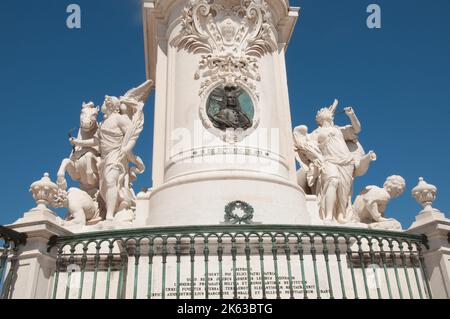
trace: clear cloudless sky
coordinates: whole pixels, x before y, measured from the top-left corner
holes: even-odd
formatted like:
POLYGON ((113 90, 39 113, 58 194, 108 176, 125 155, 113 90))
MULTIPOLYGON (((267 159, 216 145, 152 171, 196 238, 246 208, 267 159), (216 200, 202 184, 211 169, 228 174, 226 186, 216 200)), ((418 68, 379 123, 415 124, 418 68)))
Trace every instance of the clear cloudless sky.
MULTIPOLYGON (((360 138, 365 150, 374 149, 378 155, 378 160, 365 176, 355 181, 355 192, 369 184, 382 185, 386 177, 393 174, 403 175, 407 182, 406 194, 389 204, 387 215, 398 218, 407 229, 420 208, 410 194, 420 175, 439 189, 435 206, 446 213, 450 208, 450 143, 450 0, 291 0, 291 6, 302 6, 301 14, 287 53, 287 66, 293 126, 303 123, 312 128, 316 127, 314 120, 318 108, 330 105, 334 98, 339 98, 342 106, 353 105, 364 128, 360 138), (379 4, 382 10, 382 29, 368 30, 366 7, 373 2, 379 4)), ((54 180, 61 160, 70 154, 67 132, 78 124, 81 101, 92 101, 101 105, 104 95, 120 95, 145 80, 145 65, 140 0, 0 0, 0 124, 1 148, 0 224, 12 223, 35 204, 27 189, 48 170, 54 180), (66 27, 66 7, 72 3, 80 4, 82 12, 82 29, 72 31, 66 27)), ((146 125, 135 151, 145 160, 148 170, 137 180, 136 189, 151 186, 151 173, 153 118, 153 96, 146 105, 146 125)), ((344 115, 337 115, 336 122, 342 126, 349 121, 344 115)))

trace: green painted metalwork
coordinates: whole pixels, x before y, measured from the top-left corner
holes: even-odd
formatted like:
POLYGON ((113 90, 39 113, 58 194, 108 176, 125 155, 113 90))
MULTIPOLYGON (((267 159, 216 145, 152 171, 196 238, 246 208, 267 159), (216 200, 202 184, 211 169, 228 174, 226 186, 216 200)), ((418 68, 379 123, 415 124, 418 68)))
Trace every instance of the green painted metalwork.
POLYGON ((10 268, 6 277, 3 283, 2 290, 1 299, 7 299, 11 298, 11 287, 13 280, 14 277, 17 271, 18 259, 17 255, 19 250, 19 245, 17 241, 15 241, 12 249, 12 254, 10 262, 10 268))
MULTIPOLYGON (((98 271, 106 271, 106 281, 105 298, 110 298, 109 290, 112 278, 117 285, 117 298, 123 298, 129 265, 126 261, 129 256, 134 256, 134 277, 133 298, 138 298, 140 258, 141 254, 148 254, 148 267, 147 298, 152 298, 153 276, 154 266, 162 270, 162 285, 161 298, 166 298, 166 286, 169 256, 176 256, 176 299, 181 298, 183 286, 190 285, 190 298, 194 299, 198 292, 194 289, 196 281, 195 264, 203 260, 204 272, 200 281, 204 281, 204 298, 211 298, 214 290, 210 290, 210 266, 214 255, 218 262, 219 297, 223 299, 228 291, 235 299, 244 295, 248 298, 267 298, 267 284, 269 276, 265 269, 266 261, 265 246, 271 247, 271 251, 275 282, 276 298, 281 298, 281 291, 291 298, 301 297, 296 290, 293 277, 294 251, 299 257, 295 262, 295 268, 300 263, 302 294, 303 298, 308 299, 308 289, 315 289, 317 298, 349 298, 349 293, 344 278, 344 270, 351 273, 354 298, 359 299, 355 274, 357 267, 362 271, 367 298, 370 298, 366 274, 372 268, 366 268, 369 256, 371 265, 382 264, 388 288, 389 299, 393 297, 389 281, 389 269, 392 267, 396 276, 400 295, 402 293, 397 270, 396 259, 401 258, 406 277, 408 268, 413 268, 420 297, 423 297, 418 268, 423 274, 425 288, 428 296, 431 297, 421 247, 425 242, 423 237, 404 233, 373 230, 318 226, 264 225, 215 225, 209 226, 165 227, 108 231, 73 235, 56 238, 52 243, 58 247, 53 294, 53 298, 58 297, 58 288, 60 273, 66 271, 66 264, 81 263, 81 277, 78 298, 82 298, 82 289, 86 271, 93 273, 92 298, 95 298, 98 271), (190 255, 190 279, 182 285, 181 276, 182 256, 184 251, 190 255), (232 291, 225 290, 224 266, 224 258, 231 258, 232 264, 232 291), (331 266, 332 258, 338 265, 341 296, 334 290, 331 266), (259 255, 261 283, 256 284, 252 278, 252 258, 259 255), (319 265, 325 266, 329 293, 324 294, 319 285, 319 265), (237 265, 238 255, 245 258, 246 279, 237 281, 237 265), (305 256, 311 256, 315 286, 308 286, 305 256), (278 249, 283 249, 286 260, 286 268, 279 269, 278 249), (162 264, 154 265, 153 260, 156 253, 162 257, 162 264), (96 247, 94 256, 88 254, 88 246, 91 242, 96 247), (389 255, 392 262, 388 265, 386 253, 383 249, 387 243, 390 250, 389 255), (281 287, 280 276, 284 276, 287 270, 288 281, 282 281, 285 286, 281 287), (346 269, 342 261, 342 255, 347 256, 346 269), (196 247, 203 247, 203 251, 197 256, 196 247), (257 252, 252 250, 252 243, 257 243, 257 252), (394 251, 394 243, 399 243, 399 251, 394 251), (378 243, 378 251, 373 250, 373 243, 378 243), (242 289, 241 282, 247 284, 247 289, 242 289), (341 245, 345 244, 347 248, 341 252, 341 245), (403 244, 408 245, 408 250, 402 249, 403 244), (407 257, 411 260, 411 264, 406 264, 407 257), (363 247, 363 243, 368 244, 368 249, 363 247), (354 262, 354 257, 359 257, 359 261, 354 262), (217 249, 210 250, 213 246, 217 245, 217 249), (324 259, 318 257, 321 253, 324 259)), ((382 298, 378 277, 375 271, 378 298, 382 298)), ((407 278, 409 296, 413 296, 411 281, 407 278)))
POLYGON ((139 262, 141 255, 139 242, 137 242, 134 254, 135 263, 133 264, 135 265, 134 270, 134 276, 133 295, 133 299, 136 299, 137 297, 138 290, 139 270, 139 262))
POLYGON ((121 257, 120 263, 119 280, 117 292, 117 299, 123 299, 124 297, 124 281, 125 273, 124 275, 125 269, 125 265, 127 261, 128 251, 127 247, 122 240, 120 241, 121 247, 120 255, 121 257))
POLYGON ((83 254, 81 258, 81 271, 79 285, 78 299, 81 299, 82 297, 83 288, 84 284, 84 278, 87 260, 87 254, 88 248, 86 244, 84 244, 82 250, 83 248, 83 254))
POLYGON ((416 256, 413 251, 413 247, 411 243, 408 243, 408 249, 410 253, 410 260, 413 267, 414 273, 415 278, 418 291, 421 300, 422 298, 423 300, 423 295, 421 286, 417 270, 416 260, 416 256))
POLYGON ((249 240, 249 239, 248 235, 245 239, 245 247, 246 263, 247 275, 248 295, 248 299, 252 299, 252 286, 251 271, 250 260, 251 256, 251 252, 249 240))
POLYGON ((192 236, 190 243, 190 254, 191 270, 191 274, 190 279, 191 277, 191 284, 190 282, 191 288, 191 299, 194 299, 195 297, 195 240, 192 236))
POLYGON ((266 292, 265 274, 264 263, 264 241, 262 236, 259 236, 258 241, 258 245, 259 245, 258 249, 260 258, 260 269, 261 279, 262 293, 262 297, 263 299, 267 299, 266 292))
POLYGON ((54 244, 58 245, 95 239, 96 240, 108 240, 111 238, 133 238, 163 235, 174 236, 178 234, 204 234, 233 233, 237 234, 252 233, 266 233, 270 234, 281 233, 312 234, 310 233, 337 234, 351 236, 370 236, 374 238, 386 238, 397 239, 398 241, 409 240, 416 242, 423 243, 423 236, 391 231, 373 230, 369 230, 361 228, 339 227, 318 226, 306 225, 272 225, 263 224, 259 225, 216 225, 194 226, 172 227, 162 227, 144 228, 94 232, 57 237, 54 244))
POLYGON ((148 261, 149 265, 148 274, 147 295, 147 299, 151 299, 152 297, 152 278, 153 272, 152 274, 153 266, 154 246, 154 242, 153 238, 150 238, 149 244, 148 261))
POLYGON ((93 283, 92 288, 91 299, 95 299, 96 291, 97 278, 98 274, 98 270, 100 259, 100 255, 101 243, 102 242, 98 241, 96 247, 95 246, 96 251, 94 259, 94 268, 93 283))
POLYGON ((219 266, 219 295, 220 299, 223 299, 224 294, 223 283, 223 271, 222 267, 223 257, 223 253, 222 238, 219 238, 218 241, 218 246, 217 250, 219 266))
POLYGON ((272 239, 272 251, 274 267, 275 276, 276 296, 277 299, 281 299, 280 289, 279 282, 278 266, 277 255, 276 236, 273 236, 272 239))
POLYGON ((175 250, 176 256, 177 272, 176 277, 176 298, 179 299, 180 299, 180 284, 181 268, 180 270, 181 264, 181 240, 179 236, 177 236, 176 241, 176 246, 175 250))
POLYGON ((5 275, 5 271, 6 271, 9 253, 10 248, 11 244, 9 241, 5 240, 3 244, 3 249, 2 254, 0 258, 0 287, 2 287, 3 283, 3 279, 5 275))
MULTIPOLYGON (((65 299, 68 299, 71 286, 71 279, 72 273, 74 270, 70 271, 67 271, 67 279, 65 295, 65 299)), ((70 266, 74 265, 74 261, 75 245, 72 245, 70 248, 69 266, 70 266)))
POLYGON ((237 286, 237 281, 236 258, 237 250, 236 243, 236 239, 234 236, 232 239, 231 255, 232 253, 233 270, 232 268, 233 274, 233 298, 236 299, 237 299, 238 295, 237 286))
POLYGON ((384 272, 389 296, 389 299, 393 299, 390 281, 388 272, 387 267, 386 253, 385 252, 383 249, 383 243, 380 239, 378 242, 378 244, 379 248, 384 272))
POLYGON ((324 236, 322 238, 322 245, 323 249, 322 251, 323 253, 326 266, 327 277, 329 289, 330 297, 330 299, 334 299, 333 289, 332 284, 330 269, 329 264, 329 259, 327 243, 327 238, 328 237, 324 236))
POLYGON ((422 272, 425 279, 425 285, 428 296, 429 299, 433 299, 432 294, 428 279, 429 278, 424 259, 422 252, 422 249, 420 245, 418 245, 417 248, 419 255, 419 260, 422 272))
POLYGON ((209 249, 209 243, 208 238, 205 238, 204 241, 204 263, 205 271, 204 269, 205 277, 205 299, 209 299, 209 271, 208 267, 209 249))
POLYGON ((110 240, 109 243, 109 247, 108 245, 109 250, 107 258, 108 264, 107 273, 106 284, 105 295, 105 299, 109 299, 110 283, 111 275, 111 271, 113 259, 113 247, 114 249, 113 241, 110 240))
POLYGON ((289 243, 289 236, 286 236, 285 239, 285 243, 284 247, 287 263, 288 274, 289 286, 290 299, 295 299, 294 297, 294 293, 292 276, 291 257, 291 251, 289 243))
POLYGON ((336 258, 338 266, 339 276, 341 288, 342 295, 342 299, 347 299, 345 287, 345 283, 344 283, 342 267, 341 262, 341 253, 339 245, 339 237, 334 237, 335 251, 336 258))
POLYGON ((308 299, 308 295, 306 285, 305 269, 304 264, 304 257, 303 255, 304 251, 303 246, 303 242, 301 237, 299 237, 298 240, 298 253, 300 262, 301 272, 302 285, 303 293, 303 297, 304 299, 308 299))
POLYGON ((247 203, 242 201, 233 201, 225 206, 225 214, 224 218, 226 224, 251 224, 253 223, 252 218, 253 220, 254 211, 253 207, 247 203), (244 212, 244 216, 239 216, 233 212, 237 209, 240 209, 244 212))
POLYGON ((367 299, 371 299, 367 281, 367 277, 365 263, 364 256, 364 252, 362 248, 362 244, 361 237, 358 237, 357 239, 358 251, 358 255, 361 267, 363 277, 364 287, 367 299))
POLYGON ((390 256, 392 261, 395 274, 396 281, 400 299, 403 299, 403 294, 399 277, 396 259, 396 255, 394 252, 393 247, 394 249, 393 241, 391 240, 389 240, 390 256))
POLYGON ((166 283, 167 263, 167 257, 168 253, 167 248, 167 236, 164 236, 163 239, 162 258, 162 264, 163 268, 162 271, 162 299, 165 299, 166 289, 166 283))
POLYGON ((403 245, 401 244, 399 245, 400 249, 400 255, 402 262, 402 264, 406 280, 410 299, 413 299, 413 295, 410 281, 409 276, 407 269, 406 260, 406 256, 403 249, 403 245))
POLYGON ((310 236, 310 242, 311 246, 310 250, 313 262, 314 275, 316 288, 316 297, 317 299, 321 299, 320 286, 318 277, 317 264, 316 250, 314 237, 312 236, 310 236))
POLYGON ((358 291, 356 283, 354 270, 353 259, 353 253, 350 246, 350 237, 346 235, 345 240, 347 248, 347 252, 348 262, 350 266, 351 275, 353 288, 354 293, 354 297, 355 299, 359 299, 358 295, 358 291))
POLYGON ((375 253, 373 249, 373 244, 372 240, 369 240, 368 242, 370 259, 372 267, 372 271, 373 271, 377 289, 377 293, 378 299, 382 299, 381 289, 379 280, 378 276, 378 272, 376 271, 375 264, 375 253))
POLYGON ((57 295, 57 291, 59 279, 60 272, 62 261, 62 255, 63 251, 61 246, 58 250, 58 252, 56 262, 56 269, 54 277, 54 283, 52 299, 56 299, 57 295))

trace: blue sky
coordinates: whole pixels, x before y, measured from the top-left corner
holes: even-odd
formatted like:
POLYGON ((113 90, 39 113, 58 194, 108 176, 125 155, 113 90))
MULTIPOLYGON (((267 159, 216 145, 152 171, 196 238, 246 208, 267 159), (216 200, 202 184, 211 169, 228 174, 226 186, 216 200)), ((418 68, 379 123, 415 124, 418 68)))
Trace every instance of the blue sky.
MULTIPOLYGON (((367 175, 356 180, 355 191, 369 184, 382 185, 386 177, 393 174, 400 174, 407 180, 407 189, 404 195, 390 204, 386 215, 398 218, 408 228, 420 208, 410 194, 420 175, 440 189, 434 206, 446 212, 450 209, 449 138, 448 123, 450 119, 450 0, 396 0, 293 0, 290 5, 302 7, 301 15, 287 54, 287 65, 293 125, 303 123, 314 129, 316 109, 330 104, 334 98, 339 98, 342 106, 353 105, 363 125, 361 140, 366 150, 374 149, 379 157, 367 175), (366 27, 366 8, 371 3, 380 4, 382 11, 382 29, 372 31, 366 27)), ((71 152, 66 133, 78 123, 81 102, 92 100, 100 105, 105 94, 119 95, 145 80, 143 35, 139 0, 49 0, 33 1, 1 0, 0 7, 0 90, 2 112, 0 130, 2 141, 0 200, 1 198, 0 224, 12 223, 35 204, 28 191, 29 185, 48 171, 54 179, 60 161, 71 152), (80 4, 82 11, 82 29, 72 31, 66 27, 66 7, 71 3, 80 4)), ((150 186, 153 124, 153 97, 146 105, 146 125, 135 151, 145 160, 148 170, 137 180, 136 189, 150 186)), ((347 118, 341 114, 336 120, 337 124, 347 124, 347 118)))

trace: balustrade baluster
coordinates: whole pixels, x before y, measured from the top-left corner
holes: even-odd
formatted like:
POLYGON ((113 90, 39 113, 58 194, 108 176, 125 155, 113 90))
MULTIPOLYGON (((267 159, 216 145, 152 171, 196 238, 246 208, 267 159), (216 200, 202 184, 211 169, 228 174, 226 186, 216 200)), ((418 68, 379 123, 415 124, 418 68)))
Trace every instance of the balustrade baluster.
MULTIPOLYGON (((416 259, 413 249, 413 246, 411 241, 409 241, 408 244, 409 253, 410 255, 410 259, 414 273, 415 278, 417 287, 418 289, 420 299, 423 299, 423 295, 421 286, 417 270, 416 259)), ((416 245, 418 245, 417 242, 416 245)))
POLYGON ((350 245, 350 239, 347 235, 345 239, 346 243, 347 251, 347 256, 350 267, 352 282, 354 294, 354 298, 357 299, 359 299, 357 286, 355 278, 354 268, 353 261, 353 252, 350 245))
POLYGON ((335 253, 337 261, 339 274, 341 290, 343 299, 347 299, 345 287, 345 283, 344 282, 342 269, 341 260, 341 253, 339 245, 339 237, 337 236, 333 236, 335 247, 335 253))
POLYGON ((81 299, 82 297, 83 288, 84 284, 85 270, 87 262, 87 255, 88 247, 88 243, 84 243, 83 246, 82 251, 83 249, 83 254, 81 258, 81 270, 79 286, 78 299, 81 299))
POLYGON ((248 295, 248 299, 252 299, 252 287, 251 272, 251 268, 250 261, 251 251, 249 242, 250 238, 248 237, 251 235, 247 235, 245 239, 245 249, 246 259, 247 275, 248 295))
POLYGON ((330 269, 329 264, 329 259, 327 241, 327 236, 325 235, 322 236, 323 253, 326 266, 327 277, 330 295, 330 299, 334 299, 333 289, 332 285, 330 269))
POLYGON ((406 260, 406 256, 404 252, 403 245, 404 243, 401 241, 399 241, 400 255, 405 276, 407 284, 408 292, 411 300, 412 298, 413 300, 413 295, 410 280, 409 275, 407 269, 406 260))
POLYGON ((258 249, 260 257, 260 270, 261 274, 262 294, 262 299, 267 299, 266 292, 265 272, 264 261, 264 239, 263 234, 259 234, 258 241, 258 249))

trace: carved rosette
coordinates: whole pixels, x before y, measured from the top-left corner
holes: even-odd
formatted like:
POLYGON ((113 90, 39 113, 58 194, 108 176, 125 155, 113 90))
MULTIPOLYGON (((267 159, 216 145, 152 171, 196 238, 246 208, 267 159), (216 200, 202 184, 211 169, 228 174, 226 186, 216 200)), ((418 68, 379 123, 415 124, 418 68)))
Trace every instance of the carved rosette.
POLYGON ((273 52, 277 49, 277 39, 276 32, 268 6, 265 0, 191 0, 189 4, 184 10, 181 22, 181 32, 171 41, 171 45, 194 54, 202 54, 197 71, 193 77, 197 80, 202 79, 199 95, 204 95, 214 86, 221 84, 227 86, 233 86, 244 85, 252 90, 257 97, 255 82, 260 81, 259 61, 265 54, 273 52))

